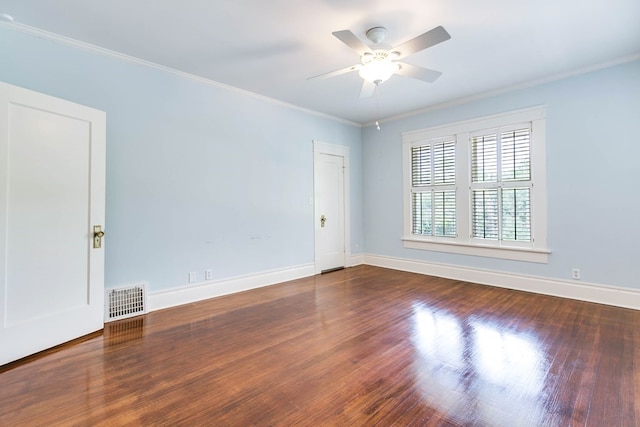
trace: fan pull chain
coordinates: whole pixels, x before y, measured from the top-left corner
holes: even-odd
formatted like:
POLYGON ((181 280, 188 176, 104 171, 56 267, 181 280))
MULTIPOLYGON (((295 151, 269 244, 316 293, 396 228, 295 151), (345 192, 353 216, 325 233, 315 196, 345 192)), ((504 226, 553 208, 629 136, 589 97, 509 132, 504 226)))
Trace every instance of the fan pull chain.
POLYGON ((375 122, 376 128, 379 132, 380 131, 379 118, 380 115, 379 110, 379 90, 380 92, 379 86, 380 85, 376 84, 375 93, 376 91, 376 120, 375 122))

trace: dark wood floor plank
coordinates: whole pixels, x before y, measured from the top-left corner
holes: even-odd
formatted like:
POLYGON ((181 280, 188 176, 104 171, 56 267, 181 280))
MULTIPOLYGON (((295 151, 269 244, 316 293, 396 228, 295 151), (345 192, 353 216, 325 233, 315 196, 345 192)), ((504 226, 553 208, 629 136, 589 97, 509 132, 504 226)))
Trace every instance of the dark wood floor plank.
POLYGON ((47 425, 110 426, 114 425, 191 426, 196 425, 397 426, 636 426, 640 420, 640 313, 636 311, 366 266, 362 266, 151 313, 146 316, 106 324, 104 333, 0 368, 0 426, 47 425))

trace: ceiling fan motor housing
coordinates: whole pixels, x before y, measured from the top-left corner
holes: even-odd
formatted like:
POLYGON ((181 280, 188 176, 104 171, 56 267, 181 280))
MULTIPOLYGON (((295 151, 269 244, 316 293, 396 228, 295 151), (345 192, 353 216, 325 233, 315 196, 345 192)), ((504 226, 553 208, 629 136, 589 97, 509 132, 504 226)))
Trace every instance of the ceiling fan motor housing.
POLYGON ((372 42, 376 44, 381 43, 386 37, 387 33, 387 29, 383 27, 375 27, 370 29, 366 32, 366 34, 367 38, 372 42))

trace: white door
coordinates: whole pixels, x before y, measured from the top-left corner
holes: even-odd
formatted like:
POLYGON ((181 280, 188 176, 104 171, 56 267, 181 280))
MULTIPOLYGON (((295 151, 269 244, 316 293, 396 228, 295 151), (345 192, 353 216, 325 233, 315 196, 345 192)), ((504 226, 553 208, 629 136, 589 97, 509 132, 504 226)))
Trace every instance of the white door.
POLYGON ((346 186, 345 174, 348 157, 345 156, 344 147, 340 147, 316 143, 314 157, 314 175, 315 227, 316 273, 347 266, 347 243, 346 186))
POLYGON ((105 157, 105 113, 93 109, 0 82, 0 365, 10 362, 103 328, 104 310, 104 241, 101 248, 94 249, 94 225, 104 225, 105 157))

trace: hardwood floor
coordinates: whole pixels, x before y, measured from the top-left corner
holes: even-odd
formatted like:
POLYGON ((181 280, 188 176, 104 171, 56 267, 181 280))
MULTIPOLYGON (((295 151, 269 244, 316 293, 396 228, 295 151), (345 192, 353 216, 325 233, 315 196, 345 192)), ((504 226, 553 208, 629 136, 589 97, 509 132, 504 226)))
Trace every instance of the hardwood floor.
POLYGON ((284 426, 570 426, 640 426, 640 312, 631 310, 489 287, 367 266, 362 266, 161 311, 106 325, 104 333, 0 368, 0 426, 68 425, 223 426, 273 425, 284 426))

